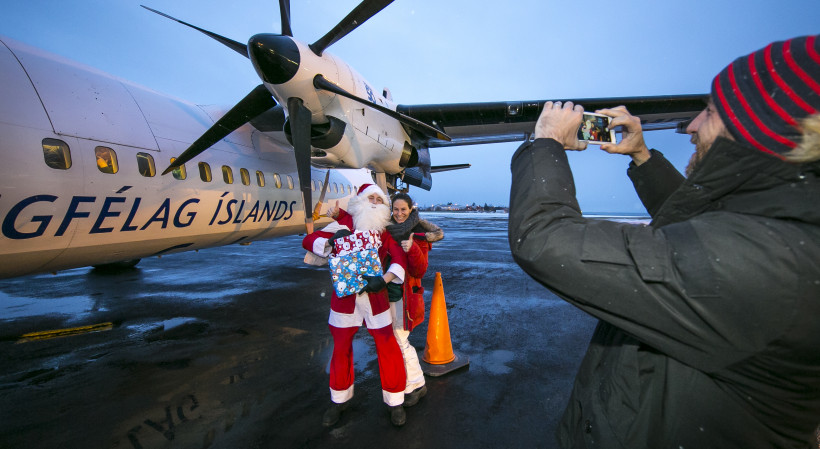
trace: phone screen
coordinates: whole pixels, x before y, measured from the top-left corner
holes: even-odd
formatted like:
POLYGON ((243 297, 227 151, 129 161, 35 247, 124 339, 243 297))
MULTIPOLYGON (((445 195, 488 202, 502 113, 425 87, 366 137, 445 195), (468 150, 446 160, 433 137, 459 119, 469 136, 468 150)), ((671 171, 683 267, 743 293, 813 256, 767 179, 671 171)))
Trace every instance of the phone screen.
POLYGON ((610 117, 598 114, 592 114, 584 112, 582 123, 578 131, 578 140, 610 143, 614 143, 613 134, 609 129, 610 117))

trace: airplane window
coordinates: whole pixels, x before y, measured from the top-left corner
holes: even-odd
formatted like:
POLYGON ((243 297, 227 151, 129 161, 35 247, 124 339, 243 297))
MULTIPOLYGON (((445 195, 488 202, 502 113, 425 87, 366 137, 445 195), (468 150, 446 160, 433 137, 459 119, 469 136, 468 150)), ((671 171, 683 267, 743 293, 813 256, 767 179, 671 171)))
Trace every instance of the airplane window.
POLYGON ((156 172, 154 160, 150 154, 139 152, 137 155, 138 169, 140 174, 145 177, 151 177, 155 176, 156 172))
POLYGON ((212 182, 212 175, 210 167, 208 163, 204 162, 199 162, 198 167, 199 167, 200 177, 202 181, 207 182, 212 182))
POLYGON ((338 184, 334 182, 333 185, 333 190, 335 193, 339 193, 339 191, 338 184))
POLYGON ((262 171, 256 171, 257 180, 257 184, 261 187, 264 187, 266 183, 265 180, 264 175, 262 171))
POLYGON ((118 169, 117 157, 115 151, 109 147, 97 146, 95 150, 96 161, 98 169, 103 173, 107 173, 112 174, 117 173, 118 169))
POLYGON ((233 184, 233 176, 232 169, 228 166, 223 165, 222 168, 223 179, 226 184, 233 184))
MULTIPOLYGON (((186 179, 187 175, 186 169, 184 164, 179 167, 173 170, 172 173, 173 177, 178 180, 182 180, 186 179)), ((174 162, 176 158, 171 158, 170 161, 172 163, 174 162)))
POLYGON ((250 179, 248 170, 244 168, 240 168, 240 173, 241 181, 243 185, 249 185, 250 183, 250 179))
POLYGON ((311 180, 311 188, 314 193, 317 189, 316 181, 315 180, 311 180))
POLYGON ((352 188, 348 183, 347 188, 347 193, 350 194, 352 193, 352 188))
POLYGON ((288 188, 292 190, 294 187, 294 183, 292 178, 290 175, 286 175, 288 186, 288 188))
POLYGON ((280 188, 282 187, 282 183, 279 174, 275 173, 273 175, 275 186, 276 188, 280 188))
POLYGON ((49 167, 56 169, 66 170, 71 167, 72 163, 70 154, 70 150, 67 144, 61 140, 46 138, 42 140, 42 145, 45 162, 49 167))

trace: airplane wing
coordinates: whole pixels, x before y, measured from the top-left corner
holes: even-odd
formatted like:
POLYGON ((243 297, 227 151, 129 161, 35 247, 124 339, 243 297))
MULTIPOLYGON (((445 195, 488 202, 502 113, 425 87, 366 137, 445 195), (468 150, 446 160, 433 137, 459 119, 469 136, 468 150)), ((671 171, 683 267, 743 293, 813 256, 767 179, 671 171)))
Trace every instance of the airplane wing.
MULTIPOLYGON (((522 141, 532 134, 535 123, 546 100, 534 101, 412 105, 398 105, 397 111, 440 129, 452 138, 450 142, 431 138, 421 138, 430 147, 446 147, 450 146, 522 141)), ((559 101, 570 101, 583 105, 586 111, 591 111, 625 105, 632 115, 640 116, 644 130, 677 129, 682 131, 687 123, 705 108, 708 98, 707 94, 690 95, 598 98, 586 99, 564 99, 559 101)))

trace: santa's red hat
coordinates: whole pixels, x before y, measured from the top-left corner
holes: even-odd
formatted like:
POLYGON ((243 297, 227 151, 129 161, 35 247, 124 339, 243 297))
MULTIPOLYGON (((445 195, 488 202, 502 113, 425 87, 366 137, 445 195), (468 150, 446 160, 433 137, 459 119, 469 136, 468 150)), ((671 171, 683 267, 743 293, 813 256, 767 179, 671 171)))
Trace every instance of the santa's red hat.
POLYGON ((383 199, 384 204, 389 205, 389 201, 386 195, 380 187, 374 184, 367 183, 360 186, 357 192, 357 197, 362 200, 366 200, 368 196, 375 193, 379 195, 383 199))

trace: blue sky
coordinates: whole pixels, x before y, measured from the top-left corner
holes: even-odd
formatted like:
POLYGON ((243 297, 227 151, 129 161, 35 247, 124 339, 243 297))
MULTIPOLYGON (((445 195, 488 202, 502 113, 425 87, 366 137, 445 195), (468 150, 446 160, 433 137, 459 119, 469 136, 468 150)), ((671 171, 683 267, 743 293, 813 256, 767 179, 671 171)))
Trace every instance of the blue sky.
MULTIPOLYGON (((461 0, 398 0, 328 50, 346 61, 376 87, 389 87, 397 103, 411 104, 706 93, 715 74, 736 57, 761 48, 772 41, 819 32, 820 2, 816 0, 772 1, 596 1, 574 2, 541 0, 489 3, 461 0)), ((277 1, 145 0, 0 0, 0 34, 34 45, 163 92, 200 104, 232 105, 260 82, 248 60, 199 33, 138 7, 142 4, 243 43, 255 33, 280 31, 277 1)), ((410 193, 419 204, 446 202, 507 205, 510 185, 509 161, 517 143, 430 149, 434 165, 471 162, 472 169, 436 174, 431 193, 413 188, 410 193)), ((628 157, 608 155, 593 146, 585 152, 570 154, 580 203, 584 212, 644 212, 625 174, 628 157)), ((311 43, 323 35, 360 2, 353 0, 291 1, 292 28, 296 37, 311 43)), ((682 170, 693 150, 687 136, 665 131, 646 133, 647 144, 660 150, 682 170)))

